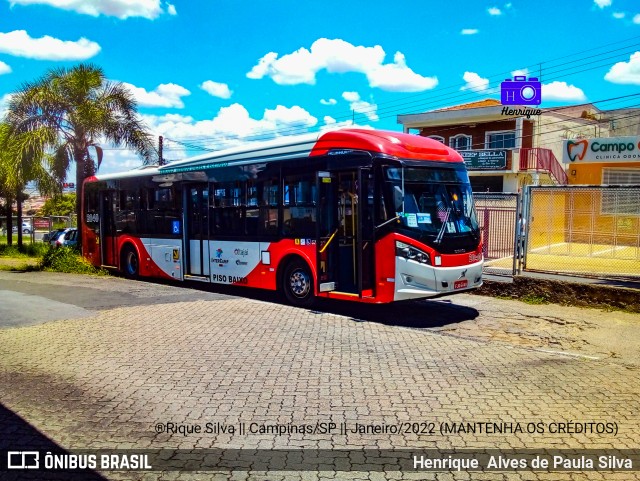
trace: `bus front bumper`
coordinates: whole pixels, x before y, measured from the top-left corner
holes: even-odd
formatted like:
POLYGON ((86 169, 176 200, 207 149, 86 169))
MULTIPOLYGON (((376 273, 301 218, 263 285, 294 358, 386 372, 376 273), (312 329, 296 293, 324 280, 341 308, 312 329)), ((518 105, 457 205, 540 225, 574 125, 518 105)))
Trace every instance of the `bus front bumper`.
POLYGON ((480 287, 482 283, 482 273, 483 261, 468 265, 453 267, 437 267, 424 264, 401 257, 396 256, 395 291, 393 300, 397 301, 439 296, 480 287))

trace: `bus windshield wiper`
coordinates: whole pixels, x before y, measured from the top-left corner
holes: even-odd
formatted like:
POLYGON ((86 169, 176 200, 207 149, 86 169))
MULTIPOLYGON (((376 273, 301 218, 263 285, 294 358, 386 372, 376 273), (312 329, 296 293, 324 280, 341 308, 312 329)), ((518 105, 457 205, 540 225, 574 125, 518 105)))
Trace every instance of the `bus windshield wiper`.
POLYGON ((376 230, 396 220, 400 218, 399 214, 398 216, 397 214, 396 216, 388 220, 377 226, 375 226, 375 230, 376 230))
POLYGON ((443 221, 443 223, 437 236, 434 242, 439 244, 442 240, 445 228, 452 208, 450 207, 446 210, 446 215, 443 221))

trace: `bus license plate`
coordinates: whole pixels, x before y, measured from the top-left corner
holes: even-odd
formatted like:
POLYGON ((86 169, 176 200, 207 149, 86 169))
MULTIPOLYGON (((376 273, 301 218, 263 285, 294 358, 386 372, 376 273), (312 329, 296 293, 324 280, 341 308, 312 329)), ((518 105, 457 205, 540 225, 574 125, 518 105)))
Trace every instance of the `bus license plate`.
POLYGON ((466 288, 468 284, 468 281, 466 280, 459 280, 454 282, 454 289, 457 289, 466 288))

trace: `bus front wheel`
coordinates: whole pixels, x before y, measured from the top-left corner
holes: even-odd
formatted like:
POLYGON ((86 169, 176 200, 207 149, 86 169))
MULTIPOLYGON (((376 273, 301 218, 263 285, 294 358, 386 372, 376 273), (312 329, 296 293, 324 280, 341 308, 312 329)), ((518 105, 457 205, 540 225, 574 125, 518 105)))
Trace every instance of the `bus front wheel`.
POLYGON ((139 275, 139 261, 138 256, 134 248, 130 246, 128 246, 123 249, 122 253, 121 262, 121 269, 126 278, 137 278, 139 275))
POLYGON ((283 291, 288 302, 296 306, 305 307, 311 306, 315 300, 313 279, 309 267, 302 260, 294 260, 286 266, 283 276, 283 291))

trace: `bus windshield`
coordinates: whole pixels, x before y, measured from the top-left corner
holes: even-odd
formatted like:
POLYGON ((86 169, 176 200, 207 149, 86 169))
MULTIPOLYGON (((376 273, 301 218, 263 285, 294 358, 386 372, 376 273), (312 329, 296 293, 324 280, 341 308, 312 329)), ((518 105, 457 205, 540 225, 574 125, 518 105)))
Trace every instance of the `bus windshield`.
POLYGON ((455 168, 411 167, 389 167, 384 167, 384 181, 385 197, 392 200, 393 213, 403 228, 413 232, 418 238, 429 237, 431 241, 437 244, 450 237, 471 236, 475 238, 479 236, 479 228, 473 201, 471 188, 466 170, 455 168))

